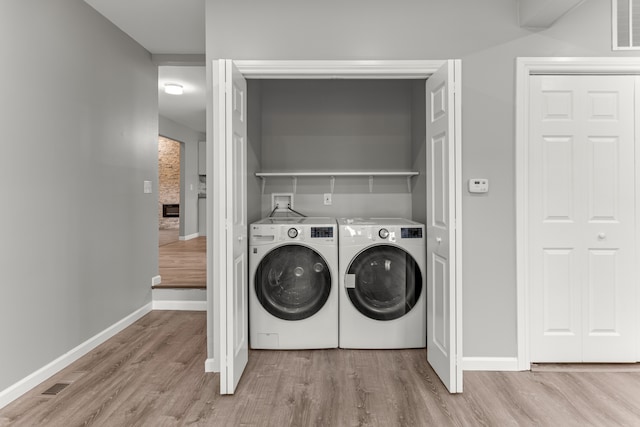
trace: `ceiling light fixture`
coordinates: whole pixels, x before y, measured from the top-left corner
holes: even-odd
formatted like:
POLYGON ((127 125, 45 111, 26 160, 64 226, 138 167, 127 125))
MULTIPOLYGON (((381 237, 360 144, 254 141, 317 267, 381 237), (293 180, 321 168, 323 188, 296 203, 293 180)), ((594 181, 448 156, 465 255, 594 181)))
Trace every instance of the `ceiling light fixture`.
POLYGON ((164 85, 164 89, 166 94, 177 95, 181 95, 184 93, 183 86, 175 83, 167 83, 164 85))

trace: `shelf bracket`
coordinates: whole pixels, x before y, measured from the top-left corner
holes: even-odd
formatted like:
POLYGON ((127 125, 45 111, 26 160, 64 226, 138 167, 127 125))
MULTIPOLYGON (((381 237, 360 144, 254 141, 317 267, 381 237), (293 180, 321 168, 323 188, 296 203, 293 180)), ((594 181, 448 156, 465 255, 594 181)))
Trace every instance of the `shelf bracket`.
POLYGON ((267 178, 265 177, 261 177, 261 194, 264 195, 265 189, 267 178))
POLYGON ((335 176, 331 176, 330 181, 330 193, 332 194, 334 193, 335 183, 335 176))
POLYGON ((375 176, 371 175, 369 177, 369 192, 372 193, 373 193, 373 185, 374 177, 375 176))
POLYGON ((292 180, 293 194, 296 194, 297 188, 297 177, 293 175, 292 180))
POLYGON ((408 176, 406 177, 407 181, 407 187, 408 193, 411 193, 411 176, 408 176))

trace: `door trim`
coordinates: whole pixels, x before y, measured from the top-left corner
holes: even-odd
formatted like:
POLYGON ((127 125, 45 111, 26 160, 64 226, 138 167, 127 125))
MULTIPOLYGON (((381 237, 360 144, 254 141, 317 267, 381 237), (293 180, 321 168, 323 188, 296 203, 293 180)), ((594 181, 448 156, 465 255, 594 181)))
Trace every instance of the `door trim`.
MULTIPOLYGON (((234 63, 246 79, 362 79, 427 79, 449 60, 388 60, 374 61, 353 60, 233 60, 234 63)), ((214 154, 207 157, 207 187, 212 189, 212 197, 207 199, 207 229, 222 234, 226 228, 220 191, 215 185, 214 178, 220 162, 219 144, 214 144, 215 133, 220 132, 220 125, 217 121, 217 112, 220 107, 220 90, 217 86, 215 77, 218 70, 218 60, 214 59, 208 65, 208 75, 214 77, 209 81, 211 90, 208 105, 209 116, 206 143, 207 147, 206 152, 214 154)), ((205 366, 208 371, 219 372, 224 355, 220 354, 220 333, 221 311, 220 286, 223 277, 220 264, 220 252, 222 248, 214 244, 214 239, 210 238, 207 242, 207 339, 208 358, 205 366)), ((461 320, 462 313, 461 292, 456 292, 456 315, 460 332, 462 327, 461 320)), ((459 231, 461 216, 458 216, 456 239, 459 255, 461 252, 461 235, 459 231)), ((461 153, 456 153, 456 173, 460 174, 461 153)), ((458 148, 461 124, 457 123, 456 134, 458 148)), ((455 114, 461 118, 461 106, 457 101, 455 114)), ((458 199, 456 216, 460 214, 461 205, 458 199)), ((462 332, 457 339, 460 346, 462 342, 462 332)), ((458 363, 461 363, 462 355, 458 354, 458 363)), ((461 261, 456 267, 461 272, 461 261)), ((462 198, 458 193, 457 198, 462 198)))
POLYGON ((383 79, 426 79, 444 64, 447 60, 408 60, 386 61, 360 60, 353 61, 337 60, 273 60, 269 61, 257 60, 233 60, 237 67, 247 79, 329 79, 337 78, 342 79, 364 79, 368 78, 383 79))
MULTIPOLYGON (((530 370, 530 335, 529 330, 530 322, 529 301, 530 303, 528 261, 529 257, 528 250, 529 239, 528 234, 528 178, 529 174, 528 165, 529 103, 530 76, 542 74, 565 75, 595 74, 608 75, 640 75, 640 58, 624 57, 594 57, 590 58, 544 57, 521 57, 516 59, 516 108, 515 163, 516 173, 516 275, 517 297, 517 348, 518 370, 530 370)), ((638 144, 638 133, 636 133, 636 144, 638 144)), ((636 154, 636 164, 638 164, 638 154, 636 154)), ((640 241, 636 235, 636 242, 640 241)), ((638 176, 635 183, 638 184, 638 176)))

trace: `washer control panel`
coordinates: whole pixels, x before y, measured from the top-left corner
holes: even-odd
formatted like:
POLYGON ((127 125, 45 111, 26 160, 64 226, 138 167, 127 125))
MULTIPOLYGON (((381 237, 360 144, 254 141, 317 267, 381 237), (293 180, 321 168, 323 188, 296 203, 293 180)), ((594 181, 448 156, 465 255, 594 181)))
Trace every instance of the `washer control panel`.
POLYGON ((270 245, 275 243, 296 242, 306 242, 310 244, 336 244, 338 236, 338 230, 334 220, 327 218, 308 218, 301 219, 295 218, 297 221, 287 221, 283 218, 281 223, 272 223, 273 219, 269 221, 265 219, 250 225, 249 230, 249 239, 251 245, 270 245), (318 219, 318 223, 312 220, 318 219))
POLYGON ((334 236, 334 227, 311 227, 310 236, 312 238, 333 238, 334 236))
POLYGON ((401 230, 401 238, 406 239, 414 239, 419 238, 417 239, 423 238, 423 229, 420 227, 402 227, 401 230))

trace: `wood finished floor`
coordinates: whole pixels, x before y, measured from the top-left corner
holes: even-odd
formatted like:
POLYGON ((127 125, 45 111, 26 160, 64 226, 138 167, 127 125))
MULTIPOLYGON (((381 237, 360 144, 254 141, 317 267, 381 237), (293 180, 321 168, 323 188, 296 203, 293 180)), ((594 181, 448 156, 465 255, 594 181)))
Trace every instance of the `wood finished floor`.
POLYGON ((206 353, 206 312, 154 311, 0 411, 0 425, 5 426, 265 426, 618 426, 640 426, 640 372, 465 372, 463 395, 449 395, 425 361, 425 350, 378 350, 251 351, 248 367, 234 396, 219 396, 218 374, 204 373, 206 353), (58 382, 72 382, 56 396, 45 397, 41 393, 58 382))
POLYGON ((185 288, 206 289, 206 237, 200 237, 184 241, 179 240, 178 234, 178 230, 159 230, 159 272, 162 281, 160 285, 153 286, 156 288, 185 288))

